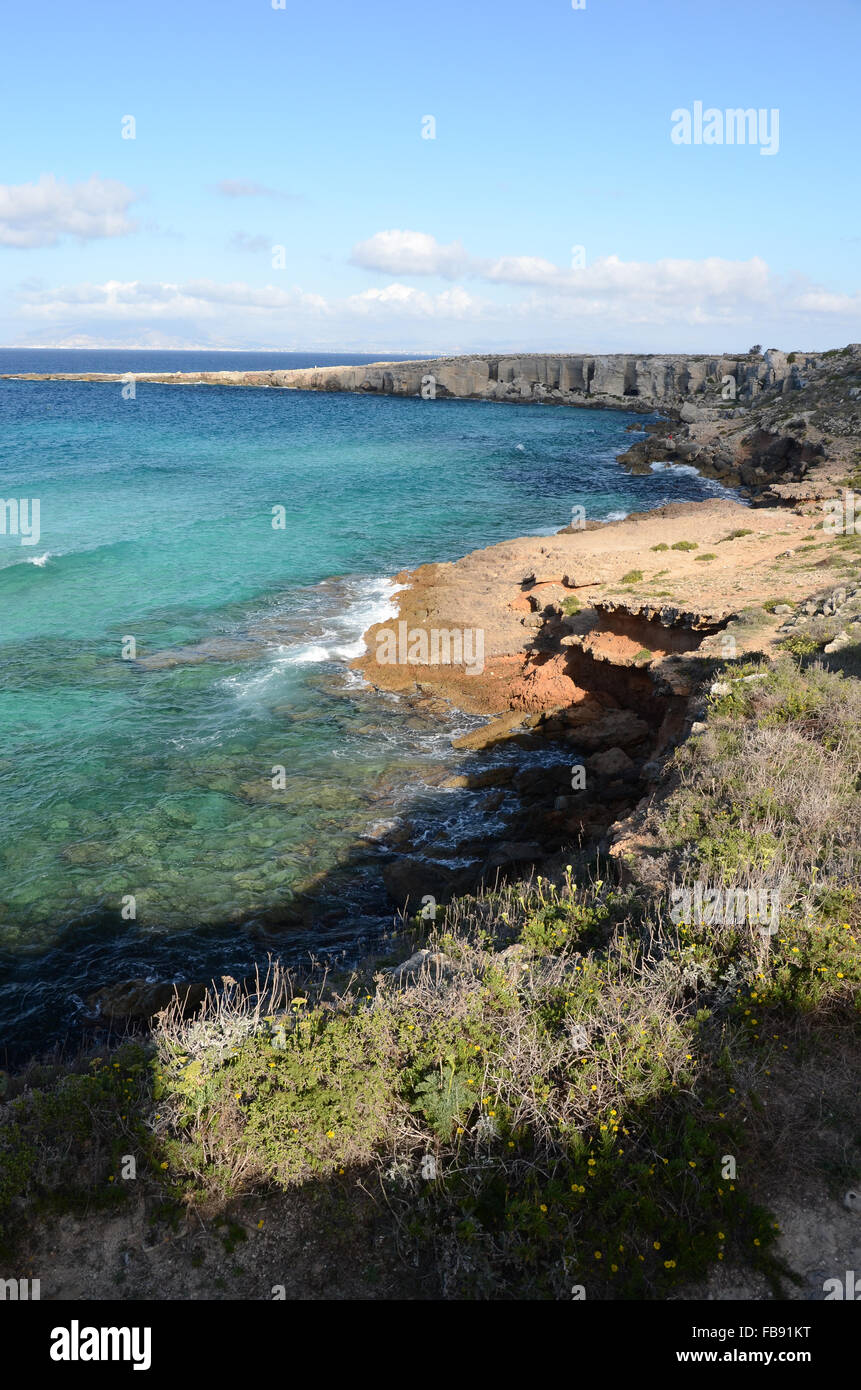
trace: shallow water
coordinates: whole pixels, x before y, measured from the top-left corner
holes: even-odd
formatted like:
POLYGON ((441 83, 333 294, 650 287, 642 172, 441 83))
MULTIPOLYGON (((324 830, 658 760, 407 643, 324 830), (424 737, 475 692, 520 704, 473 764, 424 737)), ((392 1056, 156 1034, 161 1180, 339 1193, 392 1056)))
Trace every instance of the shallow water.
MULTIPOLYGON (((0 497, 40 500, 40 532, 36 545, 0 534, 0 785, 4 831, 0 851, 0 1039, 27 1046, 61 1035, 90 989, 122 975, 239 971, 263 951, 254 922, 340 870, 371 823, 410 810, 431 820, 453 802, 428 789, 455 761, 449 737, 465 720, 434 719, 365 689, 347 667, 365 629, 391 607, 391 576, 403 567, 448 558, 511 536, 558 530, 578 504, 594 519, 724 491, 689 470, 669 468, 631 477, 614 460, 631 442, 628 413, 225 388, 141 386, 131 401, 114 385, 0 383, 0 497), (146 669, 153 654, 201 645, 192 662, 146 669), (274 767, 286 769, 283 791, 270 785, 274 767), (285 529, 273 529, 273 507, 285 508, 285 529), (122 658, 131 637, 144 664, 122 658), (135 899, 135 920, 121 916, 128 895, 135 899)), ((289 953, 347 945, 385 914, 372 870, 360 866, 332 898, 312 939, 296 929, 282 943, 289 953)), ((460 798, 456 815, 469 817, 470 798, 460 798)))

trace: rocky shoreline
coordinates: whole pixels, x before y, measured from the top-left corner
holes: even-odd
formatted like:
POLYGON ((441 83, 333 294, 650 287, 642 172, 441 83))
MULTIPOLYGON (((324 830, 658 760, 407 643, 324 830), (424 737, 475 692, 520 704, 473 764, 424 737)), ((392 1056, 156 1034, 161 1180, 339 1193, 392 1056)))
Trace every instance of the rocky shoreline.
MULTIPOLYGON (((487 724, 454 744, 477 755, 515 744, 542 754, 541 765, 516 771, 478 765, 459 779, 464 788, 514 788, 520 804, 502 839, 493 844, 472 840, 458 847, 459 868, 450 871, 409 850, 401 830, 396 859, 383 872, 396 905, 413 912, 426 895, 438 901, 529 870, 554 874, 571 855, 618 854, 630 821, 655 793, 674 748, 695 728, 704 710, 710 670, 751 653, 777 654, 780 644, 818 618, 833 616, 824 649, 834 652, 858 640, 861 609, 858 558, 832 554, 822 532, 824 500, 835 496, 859 462, 861 349, 855 347, 806 365, 809 378, 777 374, 756 405, 734 411, 730 421, 716 408, 689 406, 655 425, 618 461, 635 470, 674 459, 737 486, 749 505, 727 501, 675 504, 612 523, 578 522, 552 537, 520 538, 468 554, 456 563, 428 565, 399 574, 398 616, 366 632, 367 653, 353 663, 373 686, 418 701, 443 701, 487 718, 487 724), (427 659, 441 636, 466 651, 469 635, 481 633, 482 663, 427 659), (784 398, 790 389, 803 409, 787 420, 784 398)), ((773 371, 776 354, 765 354, 773 371)))
MULTIPOLYGON (((861 596, 851 582, 825 589, 822 500, 836 495, 861 458, 861 347, 797 361, 776 352, 733 368, 739 389, 731 410, 714 402, 727 359, 595 359, 595 372, 585 368, 588 400, 563 399, 562 384, 551 387, 559 403, 664 410, 618 461, 635 471, 657 462, 683 462, 738 488, 748 505, 728 501, 676 504, 604 524, 582 518, 553 537, 524 537, 474 552, 453 563, 427 565, 397 575, 399 615, 365 633, 367 652, 353 663, 372 687, 404 697, 417 711, 464 710, 488 722, 453 743, 465 763, 442 787, 481 793, 490 820, 506 802, 506 830, 438 844, 419 843, 408 819, 383 828, 373 843, 394 908, 414 914, 428 898, 439 904, 477 887, 539 871, 551 875, 574 856, 615 855, 631 820, 656 792, 669 756, 698 722, 709 672, 728 658, 770 651, 804 620, 804 603, 842 613, 854 641, 861 596), (481 634, 482 661, 422 659, 439 635, 481 634), (420 655, 381 660, 381 641, 393 639, 407 633, 420 655), (698 399, 679 404, 682 360, 686 394, 698 399), (516 747, 527 755, 518 762, 503 755, 516 747)), ((393 364, 378 380, 368 367, 282 373, 189 374, 202 380, 231 378, 227 384, 330 390, 358 389, 410 394, 416 372, 431 367, 444 394, 475 397, 483 380, 493 399, 547 399, 546 380, 573 383, 550 358, 517 359, 519 374, 488 358, 393 364), (524 362, 530 367, 530 392, 524 391, 524 362)), ((162 1005, 162 989, 124 980, 93 999, 102 1017, 147 1017, 162 1005)), ((151 374, 135 379, 175 383, 177 378, 151 374)))
POLYGON ((415 396, 434 402, 456 399, 630 410, 664 417, 645 427, 646 436, 619 458, 623 466, 642 471, 655 461, 690 463, 706 476, 718 478, 758 504, 808 501, 832 495, 861 437, 858 404, 861 393, 861 343, 821 353, 769 350, 764 353, 728 354, 484 355, 287 370, 109 373, 5 373, 0 379, 124 384, 201 385, 415 396))
MULTIPOLYGON (((367 631, 367 653, 353 663, 373 686, 419 703, 441 700, 487 718, 484 725, 454 743, 473 759, 454 787, 515 790, 519 805, 502 838, 490 843, 474 838, 448 851, 460 866, 449 870, 416 851, 401 826, 383 875, 395 905, 413 913, 427 894, 438 902, 509 876, 535 870, 552 875, 572 855, 612 854, 620 826, 657 790, 667 758, 701 718, 710 672, 727 659, 772 652, 800 620, 809 595, 823 589, 822 550, 805 551, 821 541, 817 515, 715 502, 674 504, 593 528, 502 543, 451 562, 399 574, 398 616, 367 631), (480 672, 464 664, 380 660, 388 635, 400 626, 420 653, 423 632, 429 649, 434 633, 483 632, 484 666, 480 672), (535 767, 493 766, 486 758, 514 745, 535 753, 535 767), (771 605, 777 590, 784 602, 771 605)), ((861 585, 850 581, 835 589, 841 624, 849 624, 853 641, 861 602, 861 585)))

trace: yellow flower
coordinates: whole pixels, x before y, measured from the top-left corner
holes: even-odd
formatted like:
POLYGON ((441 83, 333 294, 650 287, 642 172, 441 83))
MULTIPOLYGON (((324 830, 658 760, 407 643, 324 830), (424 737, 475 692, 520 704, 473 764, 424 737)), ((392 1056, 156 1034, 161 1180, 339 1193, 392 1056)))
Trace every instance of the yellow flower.
POLYGON ((658 1251, 661 1247, 661 1243, 659 1241, 655 1241, 654 1243, 653 1241, 653 1246, 654 1250, 658 1251))
POLYGON ((160 1166, 162 1170, 166 1170, 169 1166, 168 1161, 163 1161, 160 1166))
POLYGON ((599 1260, 603 1257, 600 1251, 595 1251, 594 1254, 594 1258, 599 1260))
POLYGON ((262 1229, 264 1224, 264 1223, 263 1219, 262 1219, 258 1221, 257 1226, 258 1229, 262 1229))
POLYGON ((547 1205, 542 1203, 540 1206, 540 1209, 542 1213, 546 1213, 547 1211, 547 1205))

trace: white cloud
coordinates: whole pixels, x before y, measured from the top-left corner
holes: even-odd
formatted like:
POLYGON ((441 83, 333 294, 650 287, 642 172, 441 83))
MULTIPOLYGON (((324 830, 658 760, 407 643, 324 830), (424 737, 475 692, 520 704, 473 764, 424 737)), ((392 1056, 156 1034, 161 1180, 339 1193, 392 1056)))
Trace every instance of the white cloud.
POLYGON ((85 240, 123 236, 135 230, 137 225, 128 218, 128 208, 137 195, 119 181, 101 179, 94 174, 87 182, 72 184, 57 179, 53 174, 43 174, 36 184, 0 185, 0 244, 21 249, 54 245, 65 235, 85 240))
POLYGON ((184 282, 184 284, 108 281, 101 285, 85 284, 21 292, 25 312, 43 318, 49 318, 83 305, 96 318, 121 319, 125 317, 154 318, 193 313, 203 316, 214 316, 224 306, 252 311, 282 312, 299 308, 306 310, 327 310, 326 301, 320 296, 273 286, 253 287, 242 282, 222 283, 206 280, 184 282))
POLYGON ((218 182, 215 186, 215 191, 224 196, 232 198, 261 197, 281 198, 291 196, 252 180, 234 180, 226 179, 218 182))
POLYGON ((401 314, 431 318, 463 318, 480 314, 482 305, 460 287, 434 295, 401 284, 397 283, 381 288, 370 289, 350 297, 346 302, 346 308, 361 313, 367 313, 379 308, 401 314))
POLYGON ((369 239, 354 246, 350 259, 357 266, 396 275, 406 274, 435 275, 454 280, 469 270, 469 260, 461 243, 440 244, 432 235, 413 231, 392 229, 380 232, 369 239))
POLYGON ((271 253, 273 242, 271 237, 260 235, 253 235, 240 230, 235 232, 228 243, 229 250, 258 254, 271 253))
POLYGON ((760 257, 738 262, 716 258, 629 263, 611 255, 575 271, 538 258, 512 257, 473 263, 473 279, 487 290, 480 296, 458 283, 436 293, 398 280, 344 297, 330 299, 295 286, 200 279, 177 282, 108 280, 100 284, 73 284, 52 288, 31 279, 18 289, 19 315, 0 331, 7 341, 64 341, 76 335, 103 335, 109 327, 132 344, 157 331, 166 342, 246 347, 288 346, 337 350, 507 351, 511 350, 668 352, 741 350, 751 339, 797 348, 834 346, 856 336, 861 296, 828 291, 802 276, 777 277, 760 257))

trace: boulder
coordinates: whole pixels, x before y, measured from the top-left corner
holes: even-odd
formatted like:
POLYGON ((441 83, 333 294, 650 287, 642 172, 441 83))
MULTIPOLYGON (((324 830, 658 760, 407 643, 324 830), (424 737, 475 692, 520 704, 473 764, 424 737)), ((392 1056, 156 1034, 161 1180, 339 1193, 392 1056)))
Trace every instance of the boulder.
POLYGON ((625 773, 630 773, 634 771, 634 764, 630 757, 619 747, 612 747, 602 752, 596 753, 586 759, 586 766, 592 772, 604 777, 615 777, 625 773))
POLYGON ((87 1001, 90 1008, 96 1011, 105 1019, 132 1019, 144 1021, 150 1019, 173 1003, 177 998, 181 1001, 183 1017, 191 1016, 202 1005, 208 986, 199 982, 152 981, 143 979, 130 979, 118 982, 93 993, 87 1001))

